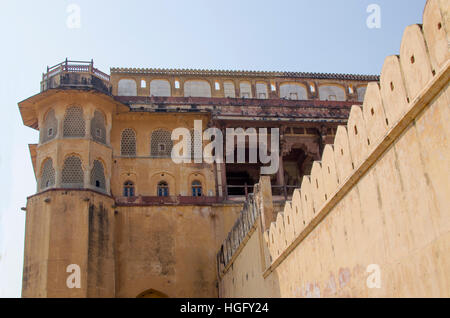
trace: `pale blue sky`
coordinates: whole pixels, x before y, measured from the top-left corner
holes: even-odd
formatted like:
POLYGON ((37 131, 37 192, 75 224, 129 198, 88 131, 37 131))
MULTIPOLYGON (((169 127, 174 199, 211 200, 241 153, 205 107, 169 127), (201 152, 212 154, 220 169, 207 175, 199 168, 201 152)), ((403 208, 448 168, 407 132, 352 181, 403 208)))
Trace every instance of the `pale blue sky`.
POLYGON ((73 0, 43 1, 0 0, 1 67, 0 94, 2 102, 0 133, 0 168, 2 179, 0 186, 2 197, 0 201, 0 297, 20 297, 23 258, 24 212, 19 209, 26 205, 26 197, 34 193, 36 186, 27 145, 38 141, 38 132, 23 126, 17 106, 18 102, 39 92, 40 79, 47 65, 53 65, 65 59, 86 60, 93 58, 95 66, 108 73, 110 67, 141 67, 231 69, 341 73, 378 74, 387 55, 398 54, 403 30, 408 24, 421 23, 423 10, 426 0, 279 0, 275 1, 255 0, 237 0, 219 1, 215 0, 89 1, 73 0), (368 4, 378 4, 381 9, 381 29, 369 29, 366 25, 368 4), (81 8, 81 28, 67 28, 67 6, 73 3, 81 8))

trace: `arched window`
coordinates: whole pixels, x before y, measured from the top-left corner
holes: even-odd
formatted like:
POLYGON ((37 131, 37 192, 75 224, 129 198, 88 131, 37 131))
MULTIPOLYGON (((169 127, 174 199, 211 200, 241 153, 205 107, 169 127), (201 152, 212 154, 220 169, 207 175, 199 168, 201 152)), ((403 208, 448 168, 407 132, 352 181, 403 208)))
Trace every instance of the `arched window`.
POLYGON ((93 117, 91 121, 91 135, 92 139, 101 143, 105 144, 106 142, 106 135, 105 118, 103 114, 99 111, 95 111, 93 117))
POLYGON ((135 194, 134 183, 130 181, 126 181, 124 184, 123 191, 123 195, 126 197, 134 197, 135 194))
POLYGON ((187 97, 211 97, 211 88, 209 83, 205 81, 197 80, 189 80, 184 83, 184 96, 187 97))
POLYGON ((300 85, 301 84, 289 83, 284 83, 280 85, 280 98, 288 99, 293 100, 306 100, 307 98, 307 92, 304 86, 300 85))
POLYGON ((252 93, 251 84, 248 82, 241 82, 240 85, 240 97, 243 98, 252 98, 252 93))
POLYGON ((346 100, 346 96, 345 91, 342 87, 335 85, 322 85, 320 86, 319 87, 319 94, 320 100, 337 101, 344 101, 346 100))
POLYGON ((54 110, 52 108, 46 115, 41 129, 40 130, 40 137, 41 143, 43 143, 52 139, 56 137, 57 129, 57 120, 55 116, 54 110))
POLYGON ((94 160, 93 167, 91 171, 90 182, 91 185, 97 188, 105 190, 106 186, 104 170, 103 164, 98 160, 94 160))
POLYGON ((223 85, 224 91, 224 96, 226 97, 235 98, 235 90, 234 83, 230 81, 225 81, 223 85))
POLYGON ((256 94, 258 99, 266 99, 268 98, 267 85, 268 84, 262 83, 256 83, 256 94))
POLYGON ((159 129, 152 132, 151 137, 151 157, 162 158, 170 158, 173 146, 173 142, 171 139, 171 132, 161 129, 159 129))
POLYGON ((171 89, 169 81, 165 80, 152 80, 150 83, 150 96, 163 96, 167 97, 171 96, 171 89))
POLYGON ((84 184, 84 174, 82 168, 82 163, 80 158, 76 156, 70 156, 65 159, 62 171, 62 188, 82 188, 84 184))
POLYGON ((163 181, 162 181, 158 183, 157 190, 157 196, 161 197, 165 197, 169 196, 169 188, 167 182, 163 181))
POLYGON ((67 109, 65 114, 63 126, 63 137, 85 137, 85 121, 83 115, 83 111, 81 107, 77 106, 72 106, 67 109))
POLYGON ((192 182, 192 196, 196 197, 198 196, 202 196, 202 186, 200 181, 195 180, 195 181, 192 182))
POLYGON ((135 80, 127 79, 120 79, 118 83, 118 96, 136 96, 137 94, 137 87, 136 82, 135 80))
POLYGON ((122 131, 121 138, 121 155, 124 156, 136 156, 136 136, 134 130, 127 128, 122 131))
POLYGON ((53 163, 51 158, 49 158, 44 161, 44 163, 42 167, 42 171, 40 181, 40 190, 41 190, 52 187, 55 183, 55 171, 53 167, 53 163))

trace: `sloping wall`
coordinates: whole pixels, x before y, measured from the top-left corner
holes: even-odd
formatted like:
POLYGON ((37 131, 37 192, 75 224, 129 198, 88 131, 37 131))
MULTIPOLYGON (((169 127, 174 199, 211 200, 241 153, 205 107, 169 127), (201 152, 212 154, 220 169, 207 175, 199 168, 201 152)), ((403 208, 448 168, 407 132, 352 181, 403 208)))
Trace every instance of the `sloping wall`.
POLYGON ((253 211, 250 224, 236 224, 218 255, 221 297, 342 297, 450 297, 450 122, 450 94, 449 89, 450 67, 449 51, 450 35, 449 5, 447 0, 428 0, 424 12, 422 25, 411 25, 405 29, 399 55, 386 57, 379 82, 368 85, 363 107, 356 106, 352 108, 347 127, 339 127, 334 144, 325 147, 321 162, 314 162, 311 175, 304 177, 301 188, 295 191, 292 202, 287 203, 283 213, 275 214, 269 227, 266 208, 260 203, 270 201, 264 188, 264 182, 259 183, 261 188, 255 195, 257 211, 253 211))

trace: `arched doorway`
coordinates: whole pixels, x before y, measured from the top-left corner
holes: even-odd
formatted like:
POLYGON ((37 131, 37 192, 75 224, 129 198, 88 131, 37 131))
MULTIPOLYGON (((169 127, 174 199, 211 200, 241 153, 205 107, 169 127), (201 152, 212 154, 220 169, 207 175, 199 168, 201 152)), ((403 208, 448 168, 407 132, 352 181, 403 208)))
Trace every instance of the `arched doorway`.
POLYGON ((139 294, 136 298, 167 298, 169 297, 165 294, 156 290, 152 289, 149 289, 139 294))

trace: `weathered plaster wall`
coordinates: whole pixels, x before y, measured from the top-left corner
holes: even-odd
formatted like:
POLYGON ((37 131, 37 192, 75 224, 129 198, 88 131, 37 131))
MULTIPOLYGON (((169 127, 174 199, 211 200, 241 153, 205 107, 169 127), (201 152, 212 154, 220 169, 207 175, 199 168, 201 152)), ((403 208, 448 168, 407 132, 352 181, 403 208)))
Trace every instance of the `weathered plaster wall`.
POLYGON ((27 207, 25 253, 22 297, 114 297, 114 253, 113 244, 114 222, 113 201, 110 197, 89 191, 59 191, 52 190, 28 198, 27 207), (70 274, 65 271, 70 264, 76 264, 80 266, 81 288, 67 289, 66 281, 70 274))
POLYGON ((338 128, 334 144, 325 147, 321 162, 314 162, 310 176, 304 177, 301 188, 295 191, 292 202, 287 203, 283 213, 276 214, 268 231, 261 230, 265 222, 255 221, 254 230, 239 238, 240 246, 233 249, 234 254, 229 264, 221 268, 220 290, 224 297, 246 296, 321 297, 450 297, 449 273, 450 269, 450 132, 448 123, 450 119, 450 66, 448 41, 450 33, 449 8, 447 1, 429 0, 425 8, 423 26, 413 25, 406 28, 400 48, 400 56, 388 56, 382 70, 380 85, 373 83, 368 86, 363 107, 353 106, 347 126, 338 128), (381 288, 368 288, 367 281, 371 263, 380 267, 381 288), (255 259, 266 265, 255 264, 255 259))
POLYGON ((87 190, 49 190, 29 198, 27 204, 26 237, 23 285, 22 297, 135 297, 148 290, 156 290, 170 297, 218 297, 215 252, 233 224, 241 208, 241 204, 220 204, 212 206, 168 206, 122 207, 114 205, 114 200, 110 197, 87 190), (81 270, 81 288, 68 289, 66 281, 71 273, 65 271, 70 264, 78 264, 81 270))
POLYGON ((218 297, 215 251, 219 248, 222 239, 231 227, 241 206, 233 206, 182 206, 172 207, 168 206, 142 207, 118 207, 116 218, 117 230, 116 234, 117 250, 117 275, 116 297, 134 297, 148 289, 154 289, 172 297, 218 297))
MULTIPOLYGON (((207 114, 182 114, 121 113, 114 116, 113 121, 113 128, 111 134, 111 140, 113 163, 111 182, 111 191, 114 196, 122 196, 123 184, 126 180, 134 181, 137 195, 150 196, 156 196, 157 185, 159 181, 166 181, 170 189, 170 195, 180 195, 187 196, 191 195, 191 182, 194 178, 202 183, 204 196, 216 196, 214 165, 203 163, 190 163, 174 164, 171 158, 151 158, 151 136, 153 131, 160 129, 166 130, 170 133, 177 128, 182 127, 190 130, 194 128, 194 120, 203 120, 203 129, 206 129, 209 118, 207 114), (123 129, 132 128, 136 135, 136 156, 130 157, 121 156, 121 134, 123 129)), ((209 143, 204 141, 204 145, 209 143)), ((179 143, 175 140, 174 144, 179 143)))

